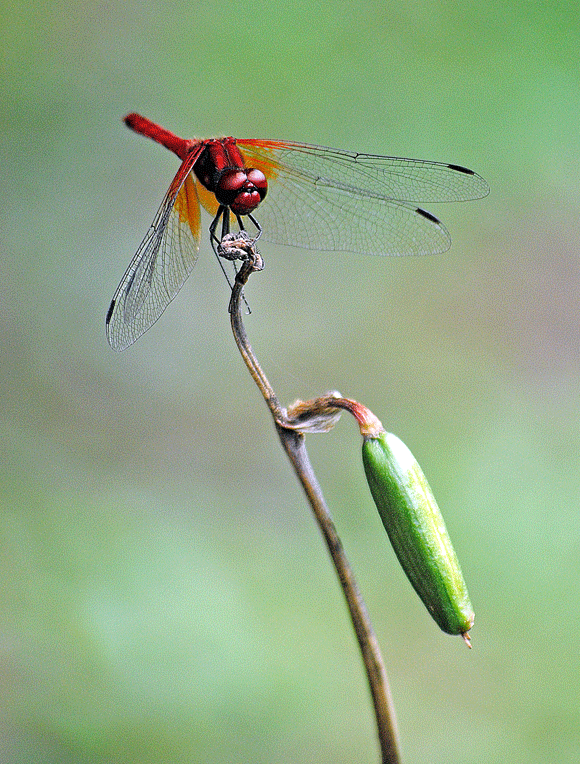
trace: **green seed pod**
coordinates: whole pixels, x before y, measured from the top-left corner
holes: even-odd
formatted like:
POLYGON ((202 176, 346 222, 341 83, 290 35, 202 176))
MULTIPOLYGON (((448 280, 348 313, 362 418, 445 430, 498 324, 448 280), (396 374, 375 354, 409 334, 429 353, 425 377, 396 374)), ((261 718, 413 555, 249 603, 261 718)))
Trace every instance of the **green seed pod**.
POLYGON ((405 444, 393 434, 386 433, 382 428, 372 433, 373 437, 364 433, 363 458, 366 475, 373 498, 398 559, 412 585, 434 619, 443 631, 452 634, 461 634, 469 646, 468 632, 473 625, 474 615, 464 579, 441 514, 429 485, 419 465, 405 444))

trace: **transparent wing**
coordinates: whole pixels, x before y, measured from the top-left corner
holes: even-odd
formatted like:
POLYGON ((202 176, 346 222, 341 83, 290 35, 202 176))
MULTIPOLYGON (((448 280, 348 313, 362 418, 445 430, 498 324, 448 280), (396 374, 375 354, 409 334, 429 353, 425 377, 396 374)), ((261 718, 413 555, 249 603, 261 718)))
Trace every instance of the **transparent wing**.
POLYGON ((182 164, 169 189, 146 235, 118 287, 110 305, 106 321, 106 330, 109 343, 114 350, 121 351, 130 345, 155 323, 182 286, 196 264, 200 245, 201 233, 199 201, 195 182, 190 172, 199 152, 192 152, 182 164))
POLYGON ((459 201, 480 198, 490 192, 486 181, 478 175, 460 166, 417 160, 355 153, 297 143, 248 139, 237 142, 244 154, 247 166, 260 168, 270 181, 267 197, 255 213, 264 230, 263 236, 272 242, 322 250, 337 250, 386 255, 429 254, 445 251, 450 245, 450 235, 437 218, 419 207, 419 203, 459 201))

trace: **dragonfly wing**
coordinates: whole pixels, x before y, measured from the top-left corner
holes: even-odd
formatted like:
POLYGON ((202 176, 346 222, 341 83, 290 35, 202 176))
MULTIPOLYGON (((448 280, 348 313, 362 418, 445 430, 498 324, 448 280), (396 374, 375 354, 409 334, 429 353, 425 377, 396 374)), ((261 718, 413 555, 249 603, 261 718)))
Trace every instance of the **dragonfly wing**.
POLYGON ((263 238, 276 243, 326 251, 342 251, 380 255, 427 255, 446 251, 450 246, 451 240, 447 229, 431 214, 414 205, 346 191, 332 187, 307 186, 304 182, 295 183, 288 179, 279 177, 271 187, 266 198, 255 214, 263 228, 263 238))
POLYGON ((182 164, 169 189, 147 233, 116 291, 107 314, 106 327, 108 340, 112 348, 119 351, 129 346, 155 323, 182 286, 196 264, 201 240, 200 210, 196 184, 190 172, 198 153, 192 152, 182 164))
POLYGON ((237 141, 247 159, 248 166, 254 166, 252 160, 266 163, 271 172, 276 175, 279 168, 283 168, 285 173, 295 172, 302 177, 308 177, 320 186, 329 185, 347 190, 366 192, 386 199, 419 203, 461 201, 481 198, 489 194, 489 186, 483 178, 472 171, 458 165, 403 158, 357 153, 306 144, 278 141, 244 139, 237 141))
POLYGON ((358 154, 308 145, 267 141, 237 141, 244 153, 246 164, 261 169, 270 181, 267 196, 255 214, 264 228, 264 238, 276 243, 293 245, 310 249, 351 251, 360 253, 388 255, 432 254, 445 251, 450 245, 450 237, 444 226, 432 215, 418 205, 426 201, 460 201, 484 196, 489 191, 487 183, 479 176, 459 166, 414 160, 358 154))

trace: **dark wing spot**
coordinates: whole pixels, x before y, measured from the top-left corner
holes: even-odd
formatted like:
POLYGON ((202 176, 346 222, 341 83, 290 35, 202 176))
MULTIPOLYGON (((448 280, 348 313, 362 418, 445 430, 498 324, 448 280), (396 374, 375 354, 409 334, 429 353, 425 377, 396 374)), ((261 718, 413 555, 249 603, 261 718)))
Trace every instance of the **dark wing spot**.
POLYGON ((428 220, 436 224, 440 224, 440 223, 439 219, 427 211, 417 207, 416 212, 428 220))
POLYGON ((474 171, 471 170, 462 166, 457 165, 453 164, 448 164, 448 168, 470 175, 475 175, 474 171))
POLYGON ((106 325, 108 325, 110 321, 116 302, 114 299, 113 299, 109 307, 106 318, 106 325))

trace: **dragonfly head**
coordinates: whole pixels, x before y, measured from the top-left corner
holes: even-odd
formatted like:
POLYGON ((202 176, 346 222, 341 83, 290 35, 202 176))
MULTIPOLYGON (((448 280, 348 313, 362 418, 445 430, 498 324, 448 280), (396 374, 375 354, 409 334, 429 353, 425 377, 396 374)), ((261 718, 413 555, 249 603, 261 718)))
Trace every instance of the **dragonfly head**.
POLYGON ((249 214, 256 209, 267 193, 267 181, 265 175, 258 169, 251 168, 242 170, 238 169, 225 170, 219 178, 215 191, 215 195, 219 203, 228 206, 234 214, 243 215, 249 214))

